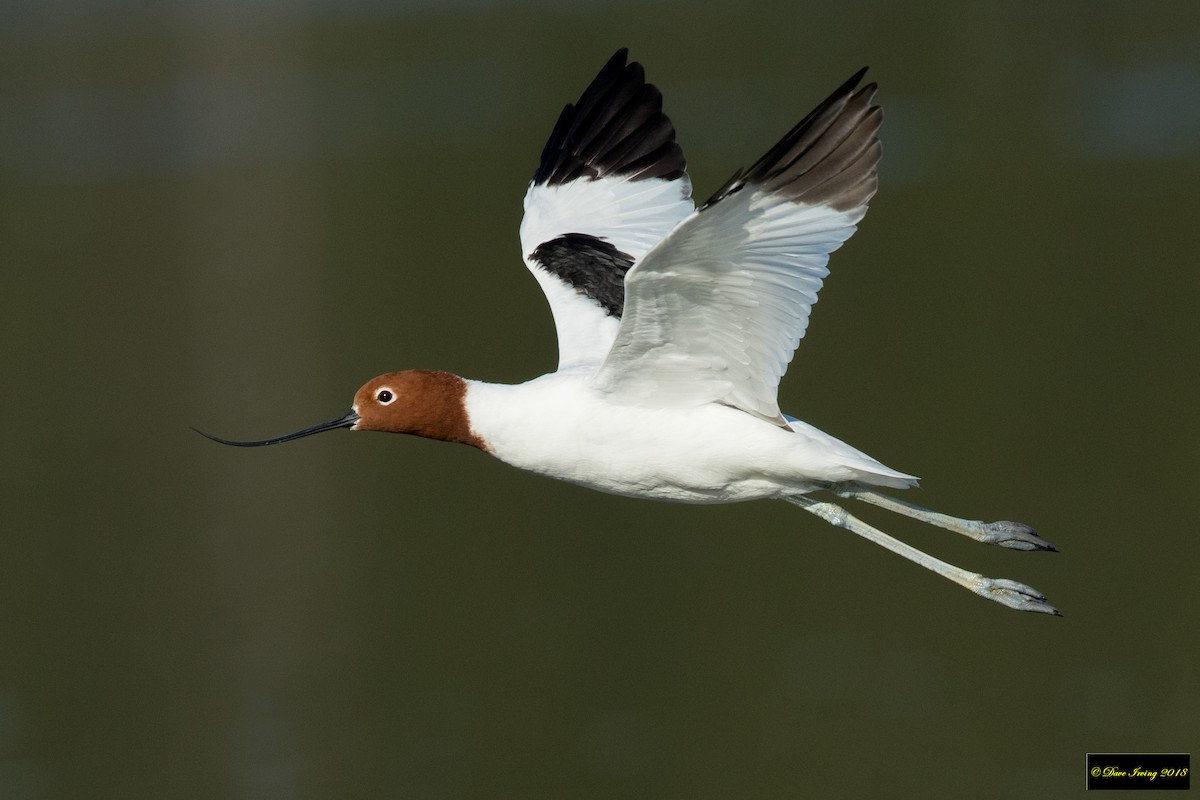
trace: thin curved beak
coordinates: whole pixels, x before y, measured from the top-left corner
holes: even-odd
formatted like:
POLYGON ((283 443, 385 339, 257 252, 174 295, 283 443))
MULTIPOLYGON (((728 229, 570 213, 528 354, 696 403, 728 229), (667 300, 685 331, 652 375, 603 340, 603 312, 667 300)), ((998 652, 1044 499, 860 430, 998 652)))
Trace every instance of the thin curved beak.
POLYGON ((203 432, 193 427, 192 430, 213 441, 226 445, 241 447, 254 447, 272 445, 305 437, 319 433, 340 428, 351 428, 359 421, 360 417, 356 411, 352 410, 345 415, 339 418, 294 432, 268 439, 253 441, 236 441, 220 438, 203 432))

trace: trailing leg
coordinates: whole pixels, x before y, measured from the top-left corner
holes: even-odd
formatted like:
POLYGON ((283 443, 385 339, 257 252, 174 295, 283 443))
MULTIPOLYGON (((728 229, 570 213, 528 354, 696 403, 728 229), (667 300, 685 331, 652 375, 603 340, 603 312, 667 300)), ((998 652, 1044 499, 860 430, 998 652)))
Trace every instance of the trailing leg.
POLYGON ((787 500, 837 527, 844 528, 869 540, 944 577, 985 598, 1018 610, 1051 614, 1061 616, 1060 612, 1046 601, 1043 595, 1027 585, 1010 580, 989 578, 944 562, 898 540, 851 515, 838 505, 828 502, 814 500, 806 496, 797 496, 787 500))
POLYGON ((1025 524, 1008 521, 986 522, 963 519, 944 514, 864 488, 857 484, 844 484, 834 488, 836 492, 842 498, 859 500, 966 536, 977 541, 1016 550, 1027 551, 1035 550, 1058 551, 1053 544, 1039 536, 1033 528, 1025 524))

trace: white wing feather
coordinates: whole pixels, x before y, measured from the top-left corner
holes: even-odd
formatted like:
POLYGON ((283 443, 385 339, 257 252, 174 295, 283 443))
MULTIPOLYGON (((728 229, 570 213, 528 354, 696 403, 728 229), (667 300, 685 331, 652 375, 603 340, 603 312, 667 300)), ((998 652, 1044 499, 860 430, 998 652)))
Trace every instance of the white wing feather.
POLYGON ((687 406, 720 401, 786 427, 777 404, 777 385, 807 327, 810 312, 827 273, 828 256, 853 234, 875 189, 879 147, 876 135, 882 114, 870 104, 874 85, 852 94, 861 72, 816 109, 749 171, 735 178, 646 255, 626 276, 625 312, 614 345, 592 383, 619 402, 653 406, 687 406))
POLYGON ((608 352, 617 334, 619 319, 609 314, 593 300, 552 274, 530 257, 539 245, 569 233, 586 233, 609 242, 637 262, 694 210, 689 178, 632 180, 614 175, 596 179, 579 179, 559 185, 531 184, 524 201, 525 214, 520 229, 521 244, 526 264, 547 296, 555 322, 559 349, 559 371, 586 366, 597 367, 608 352))
POLYGON ((694 210, 684 157, 674 138, 674 128, 662 111, 661 93, 646 81, 641 64, 628 63, 624 48, 613 55, 575 103, 565 106, 542 152, 541 161, 525 197, 520 236, 524 260, 548 298, 555 321, 559 347, 559 371, 584 367, 597 368, 614 341, 623 304, 623 273, 694 210), (575 236, 572 242, 553 244, 564 236, 575 236))

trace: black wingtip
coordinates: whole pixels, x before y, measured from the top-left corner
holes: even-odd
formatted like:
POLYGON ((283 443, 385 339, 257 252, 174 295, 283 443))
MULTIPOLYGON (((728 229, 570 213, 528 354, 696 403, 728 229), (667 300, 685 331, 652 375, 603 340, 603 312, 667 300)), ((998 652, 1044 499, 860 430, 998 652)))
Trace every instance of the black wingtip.
POLYGON ((644 70, 639 62, 628 62, 628 48, 621 47, 611 56, 575 103, 565 105, 543 149, 539 165, 532 178, 533 185, 557 185, 580 179, 595 179, 612 174, 631 180, 657 178, 674 181, 686 175, 686 163, 681 149, 675 141, 675 130, 662 110, 662 98, 656 87, 646 82, 644 70))
POLYGON ((737 173, 699 208, 703 211, 749 185, 769 193, 775 192, 796 202, 827 205, 839 212, 865 205, 876 191, 880 148, 877 136, 883 113, 872 101, 877 87, 874 83, 858 88, 869 67, 863 67, 843 83, 795 126, 761 158, 750 167, 737 173))

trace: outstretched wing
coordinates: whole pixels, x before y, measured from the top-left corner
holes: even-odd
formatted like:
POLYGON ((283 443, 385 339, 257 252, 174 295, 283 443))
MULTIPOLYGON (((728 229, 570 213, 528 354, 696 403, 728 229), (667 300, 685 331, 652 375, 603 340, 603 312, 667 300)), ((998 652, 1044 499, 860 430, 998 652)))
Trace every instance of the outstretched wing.
POLYGON ((560 371, 582 366, 598 367, 615 339, 624 304, 625 272, 694 210, 683 152, 675 142, 673 125, 661 110, 661 92, 645 82, 643 67, 637 62, 626 64, 627 50, 621 49, 608 62, 575 103, 566 105, 544 149, 524 201, 525 215, 519 232, 525 261, 549 300, 558 335, 560 371))
POLYGON ((777 404, 777 386, 807 326, 809 315, 827 273, 828 255, 852 235, 877 187, 882 111, 871 104, 876 87, 873 83, 855 92, 865 67, 816 108, 751 168, 738 174, 640 261, 626 276, 625 311, 616 341, 593 382, 620 402, 657 406, 686 406, 718 401, 786 427, 777 404))

